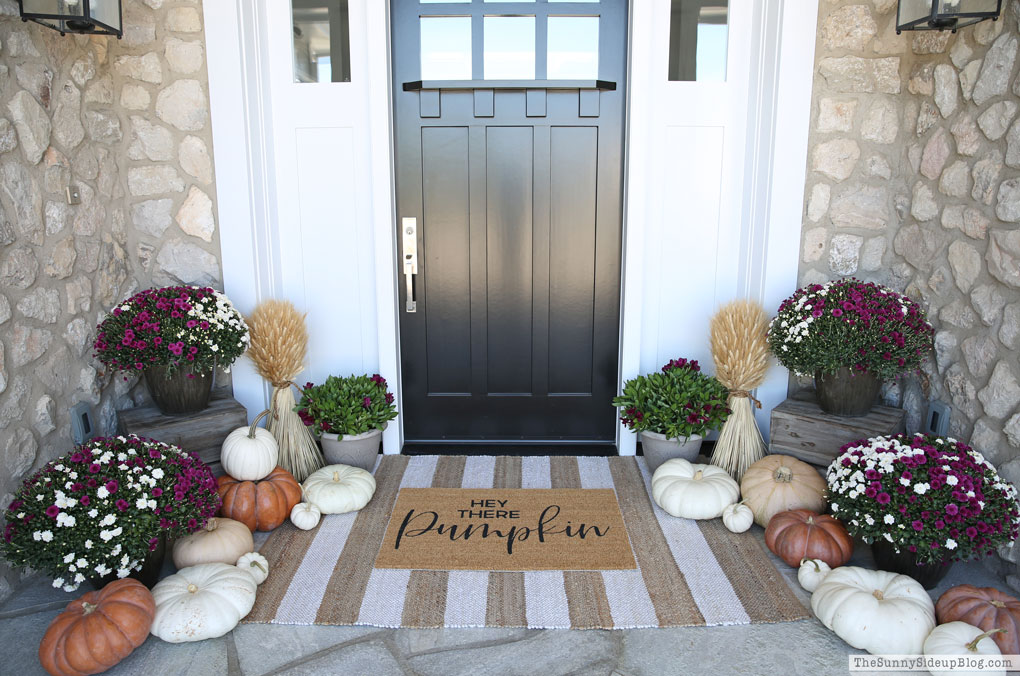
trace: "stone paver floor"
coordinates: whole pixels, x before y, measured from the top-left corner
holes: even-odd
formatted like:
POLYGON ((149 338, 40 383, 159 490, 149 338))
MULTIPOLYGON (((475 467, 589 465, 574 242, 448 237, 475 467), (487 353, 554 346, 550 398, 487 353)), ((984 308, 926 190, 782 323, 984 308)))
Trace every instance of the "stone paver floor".
MULTIPOLYGON (((534 676, 649 676, 698 673, 811 675, 848 674, 847 655, 855 651, 813 619, 777 624, 608 631, 477 629, 400 630, 360 627, 242 625, 222 638, 187 644, 169 644, 152 637, 130 657, 107 673, 114 675, 247 676, 333 674, 383 676, 534 676)), ((20 590, 0 608, 0 645, 4 646, 0 673, 21 676, 46 676, 37 659, 38 645, 49 623, 74 596, 52 588, 42 577, 20 590)), ((932 594, 934 598, 951 585, 963 583, 1007 588, 978 563, 956 564, 948 577, 932 594)), ((807 606, 808 598, 796 582, 795 571, 778 562, 789 584, 807 606)), ((858 551, 852 562, 871 567, 870 552, 858 551)), ((764 532, 756 526, 755 531, 760 538, 764 532)))

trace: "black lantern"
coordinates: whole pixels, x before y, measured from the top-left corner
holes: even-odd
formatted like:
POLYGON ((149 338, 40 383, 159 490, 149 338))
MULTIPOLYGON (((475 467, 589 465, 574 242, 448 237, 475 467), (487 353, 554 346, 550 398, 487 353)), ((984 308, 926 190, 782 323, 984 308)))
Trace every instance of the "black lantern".
POLYGON ((77 33, 122 36, 121 0, 19 0, 20 15, 23 21, 31 20, 59 31, 62 35, 68 33, 77 33))
POLYGON ((1001 11, 1002 0, 899 0, 898 5, 896 28, 897 35, 906 30, 950 30, 955 33, 957 29, 988 19, 997 20, 1001 11))

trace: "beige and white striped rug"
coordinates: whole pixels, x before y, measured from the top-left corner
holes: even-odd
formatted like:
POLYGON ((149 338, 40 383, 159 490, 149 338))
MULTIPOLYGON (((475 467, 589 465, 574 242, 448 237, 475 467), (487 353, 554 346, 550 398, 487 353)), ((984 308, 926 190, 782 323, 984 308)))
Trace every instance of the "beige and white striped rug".
POLYGON ((754 534, 730 534, 718 519, 700 522, 670 517, 649 499, 650 474, 642 458, 611 457, 384 456, 376 469, 377 489, 373 500, 361 512, 324 517, 316 529, 301 532, 288 522, 274 532, 260 550, 269 560, 271 574, 260 588, 256 604, 244 623, 352 625, 417 628, 448 627, 507 627, 601 629, 737 624, 790 621, 810 616, 793 594, 754 534), (466 570, 411 570, 373 567, 400 488, 442 488, 615 489, 638 569, 589 571, 540 570, 501 572, 466 570))

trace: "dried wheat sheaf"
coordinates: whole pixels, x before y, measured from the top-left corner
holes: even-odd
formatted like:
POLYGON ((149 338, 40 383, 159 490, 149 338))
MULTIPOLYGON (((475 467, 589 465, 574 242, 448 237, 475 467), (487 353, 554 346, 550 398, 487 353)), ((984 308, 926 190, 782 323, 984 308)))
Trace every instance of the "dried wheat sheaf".
POLYGON ((734 301, 721 308, 713 317, 710 324, 711 351, 716 367, 716 377, 730 392, 728 403, 733 412, 724 424, 714 450, 712 462, 739 480, 747 468, 765 454, 766 447, 753 416, 751 391, 763 382, 771 360, 767 338, 768 318, 760 304, 750 301, 734 301))
POLYGON ((246 319, 250 334, 250 346, 247 353, 260 375, 272 384, 273 390, 267 427, 279 443, 279 464, 301 481, 323 464, 316 440, 294 410, 295 402, 291 388, 295 384, 291 381, 304 369, 308 338, 304 315, 299 313, 289 301, 271 300, 261 302, 246 319))

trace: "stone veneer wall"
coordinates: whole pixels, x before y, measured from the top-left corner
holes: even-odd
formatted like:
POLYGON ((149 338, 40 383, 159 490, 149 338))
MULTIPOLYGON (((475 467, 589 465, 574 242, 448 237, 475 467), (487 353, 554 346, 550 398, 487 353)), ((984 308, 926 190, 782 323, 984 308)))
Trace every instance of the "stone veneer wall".
POLYGON ((937 331, 935 354, 919 375, 908 375, 883 390, 888 402, 908 409, 908 430, 918 430, 929 399, 941 399, 952 406, 951 435, 970 442, 1020 486, 1020 167, 1020 96, 1018 15, 1020 2, 1004 3, 1003 17, 958 31, 895 34, 896 0, 820 1, 800 272, 802 285, 851 275, 884 283, 923 302, 937 331))
MULTIPOLYGON (((66 35, 20 19, 14 0, 0 0, 0 351, 0 506, 5 508, 22 477, 70 448, 69 406, 82 400, 92 404, 100 434, 114 432, 116 410, 142 403, 147 395, 135 376, 126 380, 108 373, 90 355, 95 326, 112 305, 132 293, 156 284, 199 283, 220 286, 220 264, 201 2, 193 0, 124 0, 124 39, 66 35), (79 188, 82 203, 70 207, 63 196, 68 184, 79 188)), ((0 601, 18 577, 0 563, 0 601)))

